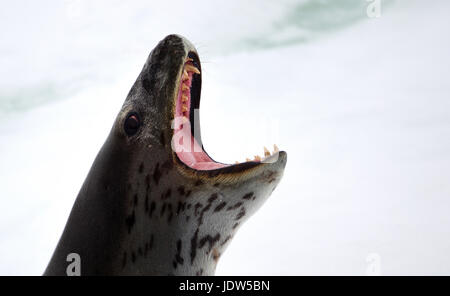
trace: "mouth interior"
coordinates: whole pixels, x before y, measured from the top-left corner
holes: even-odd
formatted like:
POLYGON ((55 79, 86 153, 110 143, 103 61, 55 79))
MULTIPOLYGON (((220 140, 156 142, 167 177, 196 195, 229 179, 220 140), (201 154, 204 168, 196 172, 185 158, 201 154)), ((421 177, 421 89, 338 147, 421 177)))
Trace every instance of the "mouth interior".
MULTIPOLYGON (((215 161, 204 151, 200 136, 199 113, 201 82, 200 64, 199 59, 196 53, 190 52, 183 65, 181 78, 178 87, 178 91, 175 104, 174 133, 172 143, 172 147, 181 161, 192 169, 199 170, 213 170, 238 165, 240 163, 232 164, 226 164, 215 161)), ((247 163, 258 163, 266 160, 271 157, 270 152, 264 147, 264 153, 265 157, 262 159, 256 155, 254 160, 247 159, 247 163)), ((278 152, 278 148, 274 144, 274 153, 278 152)))
POLYGON ((230 165, 225 164, 214 161, 203 149, 201 142, 200 134, 198 113, 200 100, 201 77, 200 70, 200 65, 196 53, 190 53, 187 58, 183 67, 182 74, 178 88, 178 92, 175 105, 174 136, 173 144, 177 155, 180 160, 188 166, 197 170, 211 170, 225 167, 230 165))

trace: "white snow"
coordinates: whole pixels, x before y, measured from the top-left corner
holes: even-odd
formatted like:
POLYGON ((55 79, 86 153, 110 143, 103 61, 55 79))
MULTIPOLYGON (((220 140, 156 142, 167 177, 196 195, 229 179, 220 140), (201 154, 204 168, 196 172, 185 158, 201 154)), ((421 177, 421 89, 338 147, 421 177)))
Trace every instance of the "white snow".
MULTIPOLYGON (((448 1, 399 1, 378 19, 368 19, 335 34, 306 43, 261 51, 243 51, 223 56, 207 56, 204 60, 201 116, 203 141, 208 152, 218 161, 233 162, 262 152, 262 146, 276 144, 288 153, 288 161, 283 180, 265 205, 243 225, 222 257, 217 269, 217 275, 365 275, 369 266, 366 260, 371 253, 379 254, 381 273, 385 275, 450 275, 450 103, 450 20, 447 16, 448 1)), ((146 57, 133 55, 132 66, 122 67, 123 72, 113 80, 104 79, 79 91, 69 98, 20 113, 12 113, 0 125, 0 198, 2 213, 0 217, 0 274, 41 274, 54 250, 78 191, 122 104, 146 57)))

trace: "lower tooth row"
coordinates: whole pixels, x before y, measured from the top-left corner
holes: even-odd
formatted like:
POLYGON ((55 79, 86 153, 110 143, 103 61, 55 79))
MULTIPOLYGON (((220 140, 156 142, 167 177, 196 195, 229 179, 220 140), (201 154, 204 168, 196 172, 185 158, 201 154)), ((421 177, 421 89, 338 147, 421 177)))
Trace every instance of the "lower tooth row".
MULTIPOLYGON (((252 161, 250 158, 246 158, 246 162, 255 161, 259 162, 264 159, 271 156, 272 155, 269 150, 265 147, 264 148, 264 157, 262 158, 258 155, 254 156, 254 158, 252 161)), ((273 147, 274 147, 273 154, 279 152, 279 149, 275 143, 273 147)), ((237 162, 236 160, 235 164, 239 164, 238 160, 237 162)))

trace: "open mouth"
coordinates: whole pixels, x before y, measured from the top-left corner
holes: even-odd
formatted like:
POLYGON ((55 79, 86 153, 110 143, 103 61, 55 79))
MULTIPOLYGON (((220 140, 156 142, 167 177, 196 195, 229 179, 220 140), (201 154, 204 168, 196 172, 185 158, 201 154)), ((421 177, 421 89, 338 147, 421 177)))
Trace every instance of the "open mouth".
MULTIPOLYGON (((241 165, 240 163, 230 164, 221 163, 215 161, 204 151, 200 136, 199 113, 201 86, 201 67, 198 56, 195 52, 190 52, 184 63, 176 97, 174 116, 174 135, 172 141, 172 147, 180 161, 189 167, 196 170, 212 170, 241 165)), ((275 144, 273 154, 264 146, 264 157, 256 155, 253 160, 247 159, 243 164, 248 163, 256 164, 262 162, 275 162, 279 152, 278 148, 275 144)))

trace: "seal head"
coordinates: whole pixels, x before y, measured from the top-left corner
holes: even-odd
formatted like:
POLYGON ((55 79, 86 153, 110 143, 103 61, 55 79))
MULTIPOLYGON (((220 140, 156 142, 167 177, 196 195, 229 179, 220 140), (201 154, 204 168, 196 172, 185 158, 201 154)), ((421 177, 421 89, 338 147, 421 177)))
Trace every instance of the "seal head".
POLYGON ((281 179, 287 160, 286 153, 277 149, 272 153, 266 151, 264 157, 238 164, 227 164, 214 161, 204 149, 200 135, 199 114, 201 85, 201 66, 199 57, 193 45, 186 39, 178 35, 169 35, 151 52, 141 72, 129 93, 114 123, 109 136, 96 158, 76 200, 62 236, 46 270, 45 275, 66 274, 68 253, 77 253, 81 257, 81 275, 212 275, 220 257, 241 225, 259 208, 273 191, 281 179))

